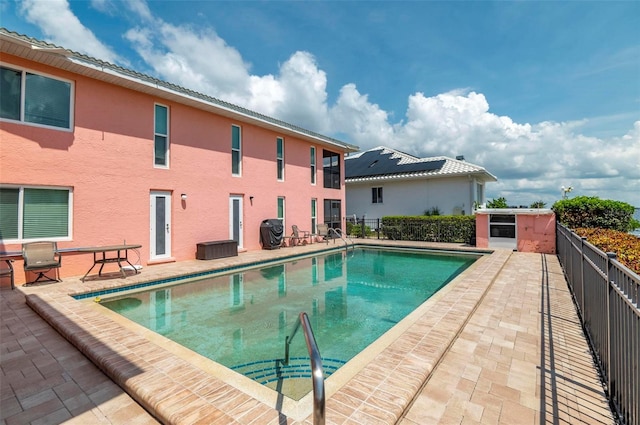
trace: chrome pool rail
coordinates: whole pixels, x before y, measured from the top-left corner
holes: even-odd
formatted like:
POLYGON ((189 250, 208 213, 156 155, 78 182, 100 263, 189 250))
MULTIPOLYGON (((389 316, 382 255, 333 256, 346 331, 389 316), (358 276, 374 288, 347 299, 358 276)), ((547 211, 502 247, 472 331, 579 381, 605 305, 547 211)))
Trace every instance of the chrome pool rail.
POLYGON ((293 330, 290 335, 285 339, 285 355, 284 364, 288 366, 289 360, 289 347, 292 340, 300 327, 302 326, 310 359, 312 375, 313 399, 313 425, 325 425, 325 405, 326 401, 324 383, 324 376, 321 357, 307 314, 303 311, 299 315, 293 330))
POLYGON ((355 243, 351 239, 344 235, 341 229, 337 228, 329 228, 328 231, 328 235, 331 235, 332 233, 342 240, 345 244, 345 250, 348 250, 349 244, 347 240, 351 241, 351 245, 353 250, 355 250, 355 243))

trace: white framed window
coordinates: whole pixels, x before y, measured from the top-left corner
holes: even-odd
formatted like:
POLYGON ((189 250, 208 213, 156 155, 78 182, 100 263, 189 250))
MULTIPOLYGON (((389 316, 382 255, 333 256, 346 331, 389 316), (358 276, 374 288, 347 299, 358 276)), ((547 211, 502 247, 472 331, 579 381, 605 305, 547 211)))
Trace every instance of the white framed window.
POLYGON ((277 200, 277 218, 281 220, 283 227, 283 229, 286 229, 285 224, 285 197, 278 197, 277 200))
POLYGON ((155 104, 154 109, 154 166, 161 168, 169 168, 169 110, 167 106, 155 104))
POLYGON ((310 148, 310 162, 311 180, 311 184, 314 185, 316 184, 316 149, 313 145, 310 148))
POLYGON ((277 179, 280 181, 284 181, 284 139, 279 136, 276 140, 276 152, 277 174, 277 179))
POLYGON ((313 234, 317 234, 317 199, 312 197, 311 202, 311 233, 313 234))
POLYGON ((0 94, 0 119, 53 128, 71 130, 73 126, 73 106, 74 86, 71 81, 49 76, 43 74, 1 65, 0 70, 0 94))
POLYGON ((32 187, 20 186, 18 187, 0 187, 0 239, 4 243, 19 243, 23 241, 48 240, 67 240, 71 239, 72 219, 72 205, 73 193, 70 188, 46 187, 32 187))
POLYGON ((372 203, 374 204, 378 204, 383 202, 383 188, 381 187, 373 187, 372 190, 372 203))
POLYGON ((241 176, 242 172, 242 146, 241 127, 236 125, 232 125, 231 155, 232 167, 232 176, 241 176))

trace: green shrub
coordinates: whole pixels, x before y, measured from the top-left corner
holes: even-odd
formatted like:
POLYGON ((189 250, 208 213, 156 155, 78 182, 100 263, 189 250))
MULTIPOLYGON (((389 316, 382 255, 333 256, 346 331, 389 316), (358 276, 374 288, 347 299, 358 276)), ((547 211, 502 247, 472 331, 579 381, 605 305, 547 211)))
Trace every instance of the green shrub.
POLYGON ((425 210, 424 215, 427 216, 440 216, 441 214, 439 208, 436 206, 428 210, 425 210))
POLYGON ((461 243, 475 244, 475 216, 388 216, 382 218, 382 230, 385 237, 394 240, 405 240, 438 242, 461 243))
POLYGON ((493 209, 508 208, 507 200, 503 197, 502 197, 495 199, 491 199, 491 200, 487 202, 486 207, 490 209, 493 209))
MULTIPOLYGON (((349 222, 347 222, 346 227, 347 235, 355 237, 362 237, 362 225, 360 224, 356 224, 349 222)), ((368 226, 365 225, 365 235, 368 237, 372 235, 373 233, 372 229, 368 226)))
POLYGON ((535 209, 539 209, 544 208, 546 207, 546 203, 541 200, 533 202, 530 206, 530 208, 535 209))
POLYGON ((561 223, 572 229, 581 228, 595 228, 610 229, 625 232, 632 230, 637 227, 638 223, 633 217, 635 208, 629 204, 623 202, 610 200, 603 200, 596 197, 590 197, 582 196, 577 198, 559 200, 552 206, 552 210, 556 213, 557 220, 561 223))

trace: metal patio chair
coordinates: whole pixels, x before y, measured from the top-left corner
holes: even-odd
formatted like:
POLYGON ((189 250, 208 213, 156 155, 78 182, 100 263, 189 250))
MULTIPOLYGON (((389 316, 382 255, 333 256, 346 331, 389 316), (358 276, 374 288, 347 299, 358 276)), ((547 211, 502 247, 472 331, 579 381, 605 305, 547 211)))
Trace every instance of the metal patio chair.
POLYGON ((59 275, 59 269, 61 266, 61 256, 57 249, 57 242, 42 241, 44 242, 36 242, 26 243, 22 245, 22 251, 24 262, 24 270, 33 272, 38 274, 35 280, 25 283, 28 285, 43 282, 60 282, 59 275), (52 270, 57 274, 53 278, 46 275, 46 273, 52 270))

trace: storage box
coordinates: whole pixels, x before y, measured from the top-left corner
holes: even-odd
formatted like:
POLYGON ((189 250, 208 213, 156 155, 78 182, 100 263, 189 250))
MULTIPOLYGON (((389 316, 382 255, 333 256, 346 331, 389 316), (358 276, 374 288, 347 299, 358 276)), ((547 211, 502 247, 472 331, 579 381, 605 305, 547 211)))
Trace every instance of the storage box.
POLYGON ((221 241, 211 241, 199 243, 197 245, 197 249, 196 258, 200 260, 208 260, 233 256, 237 256, 237 242, 233 240, 225 240, 221 241))

